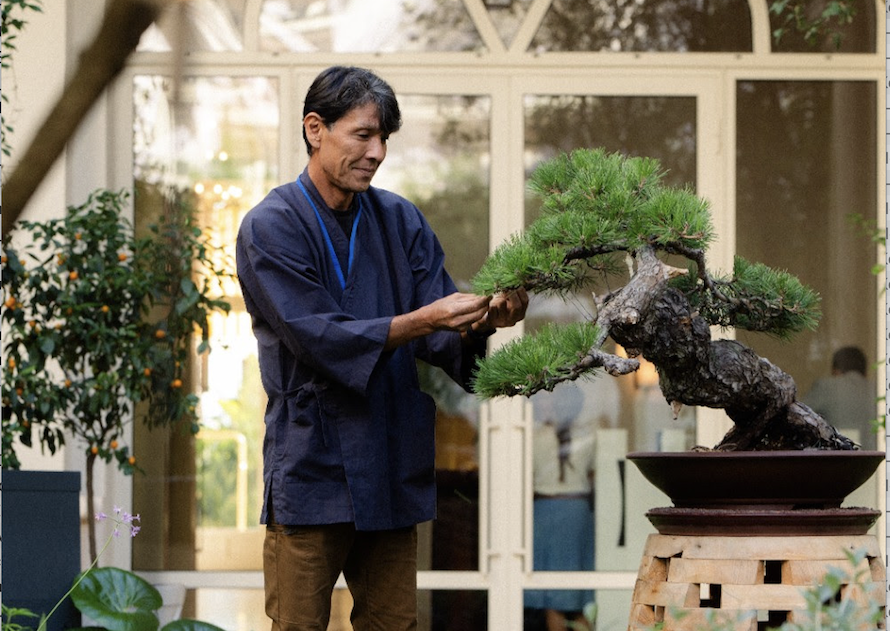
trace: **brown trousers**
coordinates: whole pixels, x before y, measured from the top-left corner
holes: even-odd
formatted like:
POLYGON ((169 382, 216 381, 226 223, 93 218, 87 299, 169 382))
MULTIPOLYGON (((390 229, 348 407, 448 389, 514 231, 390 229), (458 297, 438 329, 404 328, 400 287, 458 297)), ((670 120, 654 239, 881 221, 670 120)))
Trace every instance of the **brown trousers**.
POLYGON ((356 531, 353 524, 337 524, 317 526, 288 526, 269 524, 263 546, 266 613, 272 620, 272 631, 326 631, 331 613, 331 598, 335 583, 342 571, 354 601, 351 619, 354 631, 411 631, 417 628, 416 572, 417 560, 417 540, 416 527, 396 530, 365 532, 356 531))

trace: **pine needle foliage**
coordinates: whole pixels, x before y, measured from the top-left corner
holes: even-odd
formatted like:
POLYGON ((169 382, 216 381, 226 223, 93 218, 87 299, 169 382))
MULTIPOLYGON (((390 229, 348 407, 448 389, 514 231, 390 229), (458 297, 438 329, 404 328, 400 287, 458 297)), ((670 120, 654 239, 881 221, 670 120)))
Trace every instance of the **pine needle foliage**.
POLYGON ((674 285, 686 294, 690 303, 709 324, 764 333, 785 340, 802 331, 816 329, 821 315, 819 294, 802 284, 798 278, 786 271, 773 269, 760 263, 752 263, 739 256, 735 257, 733 275, 731 279, 712 278, 714 290, 709 292, 695 277, 694 266, 690 274, 674 281, 674 285))
MULTIPOLYGON (((686 295, 691 305, 709 324, 763 332, 782 339, 816 327, 820 316, 818 295, 789 273, 736 258, 731 278, 712 277, 706 268, 706 251, 715 238, 708 202, 688 188, 668 187, 662 183, 664 171, 657 160, 609 153, 600 148, 575 150, 542 163, 530 177, 529 189, 542 197, 542 216, 523 233, 510 238, 488 258, 471 283, 478 294, 493 294, 523 288, 532 293, 550 293, 564 297, 583 286, 594 276, 626 276, 628 254, 636 259, 648 253, 686 257, 690 266, 688 274, 670 282, 686 295)), ((597 368, 592 359, 609 332, 594 320, 589 326, 549 327, 506 345, 481 362, 474 389, 483 397, 529 395, 541 389, 551 389, 560 381, 576 378, 597 368)))
POLYGON ((599 343, 600 329, 590 321, 565 325, 548 324, 543 326, 536 335, 519 338, 507 344, 480 364, 475 375, 475 392, 485 398, 520 395, 529 396, 542 389, 550 390, 559 382, 576 371, 576 367, 589 351, 599 343))
POLYGON ((515 236, 495 251, 473 280, 474 291, 481 294, 490 294, 524 287, 531 291, 564 293, 579 288, 593 271, 609 274, 621 272, 622 268, 614 254, 651 246, 668 252, 705 249, 714 237, 708 204, 688 190, 665 187, 661 183, 664 173, 658 161, 650 158, 628 157, 598 149, 580 149, 542 163, 530 178, 529 189, 541 195, 543 215, 520 236, 515 236))
POLYGON ((635 234, 637 238, 633 246, 652 245, 669 251, 678 246, 690 250, 706 250, 714 237, 708 201, 698 198, 691 190, 662 188, 651 198, 640 206, 635 217, 635 234))
POLYGON ((565 261, 565 249, 558 247, 541 247, 526 236, 514 236, 495 250, 472 280, 473 290, 481 295, 505 292, 522 287, 530 288, 534 291, 546 291, 547 289, 570 288, 577 286, 583 281, 582 269, 565 261))

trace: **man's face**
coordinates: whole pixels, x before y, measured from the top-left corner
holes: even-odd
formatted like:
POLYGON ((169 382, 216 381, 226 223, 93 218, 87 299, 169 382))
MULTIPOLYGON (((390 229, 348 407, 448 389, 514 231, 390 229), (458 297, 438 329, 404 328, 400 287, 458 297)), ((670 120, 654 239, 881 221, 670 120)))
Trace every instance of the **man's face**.
POLYGON ((386 138, 380 128, 377 106, 373 102, 350 110, 329 128, 314 114, 310 113, 304 121, 308 138, 313 147, 313 152, 310 158, 310 176, 329 206, 335 209, 345 209, 351 202, 353 194, 367 190, 376 171, 386 155, 386 138))

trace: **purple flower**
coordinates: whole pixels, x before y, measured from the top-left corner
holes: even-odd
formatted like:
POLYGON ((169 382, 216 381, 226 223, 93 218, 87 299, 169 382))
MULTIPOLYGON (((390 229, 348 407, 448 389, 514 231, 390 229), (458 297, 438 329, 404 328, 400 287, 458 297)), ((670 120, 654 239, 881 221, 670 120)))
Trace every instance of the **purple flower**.
MULTIPOLYGON (((121 526, 127 526, 130 537, 134 537, 140 532, 141 527, 133 524, 141 521, 141 515, 133 515, 119 507, 115 506, 113 510, 114 515, 111 518, 115 525, 112 535, 114 537, 121 537, 121 526)), ((105 520, 109 517, 103 512, 99 512, 95 514, 96 521, 101 521, 105 520)))

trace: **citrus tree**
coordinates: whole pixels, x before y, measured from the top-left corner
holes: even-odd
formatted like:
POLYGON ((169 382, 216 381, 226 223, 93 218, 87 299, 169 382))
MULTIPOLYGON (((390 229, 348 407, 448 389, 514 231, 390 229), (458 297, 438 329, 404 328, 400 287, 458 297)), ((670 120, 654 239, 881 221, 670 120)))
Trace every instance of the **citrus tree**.
MULTIPOLYGON (((19 468, 16 447, 39 445, 53 454, 72 435, 86 450, 86 489, 89 514, 93 514, 93 469, 96 461, 114 462, 127 475, 139 467, 124 439, 124 426, 133 419, 140 401, 141 420, 155 426, 180 423, 197 432, 197 396, 185 386, 193 333, 202 332, 198 352, 208 351, 208 315, 215 310, 228 311, 229 305, 216 294, 216 279, 227 272, 214 264, 211 254, 215 251, 197 229, 189 211, 172 197, 168 214, 145 238, 136 238, 123 213, 127 194, 98 190, 82 205, 69 207, 64 218, 40 222, 20 222, 16 234, 25 244, 15 248, 4 242, 2 281, 3 298, 2 321, 3 368, 2 468, 19 468)), ((96 555, 94 523, 90 521, 91 558, 96 555)))

